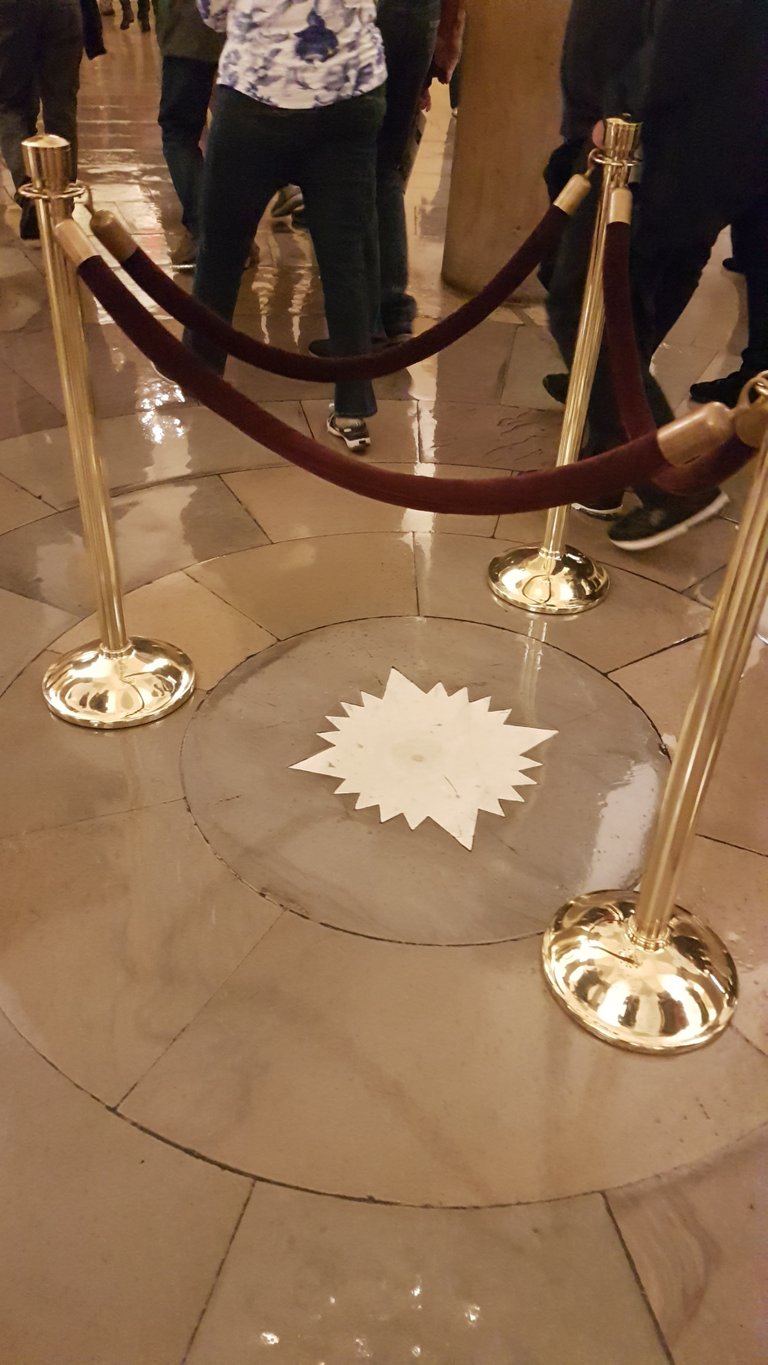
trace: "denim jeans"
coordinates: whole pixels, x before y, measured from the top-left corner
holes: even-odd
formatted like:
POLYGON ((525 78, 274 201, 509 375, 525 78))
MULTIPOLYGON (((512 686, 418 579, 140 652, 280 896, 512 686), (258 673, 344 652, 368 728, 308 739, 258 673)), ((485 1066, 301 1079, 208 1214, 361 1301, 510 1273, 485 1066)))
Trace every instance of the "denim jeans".
MULTIPOLYGON (((338 355, 366 355, 371 345, 370 327, 375 305, 369 271, 368 239, 375 208, 375 149, 384 111, 384 87, 358 97, 312 109, 277 109, 229 88, 219 86, 206 149, 201 206, 201 234, 194 285, 195 296, 229 321, 233 316, 240 285, 242 269, 253 234, 275 191, 291 182, 303 190, 307 221, 318 261, 332 353, 338 355)), ((377 411, 371 383, 356 379, 336 384, 335 411, 342 417, 363 418, 377 411)), ((225 359, 221 352, 194 334, 185 334, 185 341, 205 362, 223 372, 225 359)))
POLYGON ((407 294, 408 274, 408 251, 404 200, 405 186, 401 168, 434 52, 441 0, 379 0, 377 22, 383 37, 387 66, 387 108, 378 141, 377 160, 377 200, 379 263, 381 286, 381 324, 389 336, 410 331, 415 311, 415 301, 407 294))
MULTIPOLYGON (((77 165, 77 100, 80 62, 83 50, 82 18, 79 0, 0 0, 0 149, 17 188, 28 179, 24 166, 21 142, 36 133, 38 112, 42 101, 43 119, 46 132, 67 138, 72 148, 71 174, 75 177, 77 165)), ((33 218, 35 211, 32 201, 24 201, 21 215, 33 218)))
POLYGON ((163 152, 174 187, 182 207, 182 222, 194 238, 199 237, 199 217, 203 170, 203 158, 200 145, 216 73, 216 64, 185 57, 165 56, 162 62, 162 82, 158 122, 161 127, 163 152))

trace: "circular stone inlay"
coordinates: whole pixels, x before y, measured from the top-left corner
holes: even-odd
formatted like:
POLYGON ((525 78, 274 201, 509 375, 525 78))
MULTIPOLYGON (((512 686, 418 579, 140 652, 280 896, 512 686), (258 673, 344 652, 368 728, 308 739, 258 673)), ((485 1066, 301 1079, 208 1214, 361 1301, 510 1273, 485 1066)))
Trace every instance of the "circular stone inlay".
POLYGON ((559 905, 583 891, 631 886, 642 869, 646 842, 667 766, 657 735, 644 713, 615 685, 588 666, 554 648, 497 628, 449 620, 386 618, 329 626, 277 645, 246 661, 221 682, 192 719, 183 749, 184 782, 192 814, 214 850, 246 883, 288 909, 336 928, 383 939, 422 944, 480 944, 522 937, 545 929, 559 905), (480 812, 471 852, 429 819, 412 831, 401 815, 382 824, 378 807, 355 810, 356 795, 335 795, 339 779, 292 768, 325 747, 317 733, 333 730, 325 717, 344 715, 342 703, 360 704, 362 691, 381 698, 393 667, 425 692, 441 682, 450 694, 467 687, 471 701, 490 696, 492 710, 511 710, 507 723, 558 732, 528 752, 541 766, 529 768, 534 784, 517 788, 524 800, 505 803, 503 816, 480 812))

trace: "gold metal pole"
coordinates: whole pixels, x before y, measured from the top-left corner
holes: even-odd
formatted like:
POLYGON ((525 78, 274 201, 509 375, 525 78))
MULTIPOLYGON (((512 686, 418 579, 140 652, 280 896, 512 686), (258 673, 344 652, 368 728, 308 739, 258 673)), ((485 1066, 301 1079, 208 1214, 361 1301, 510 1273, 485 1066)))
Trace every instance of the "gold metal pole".
MULTIPOLYGON (((607 119, 604 148, 594 159, 603 165, 603 179, 594 232, 556 466, 560 467, 577 462, 581 452, 590 398, 604 331, 603 267, 606 234, 613 191, 626 188, 635 161, 641 125, 622 118, 607 119)), ((575 615, 593 607, 604 597, 611 583, 606 569, 581 552, 565 543, 568 509, 560 506, 549 511, 542 546, 515 549, 493 560, 488 570, 492 592, 506 603, 536 614, 575 615)))
POLYGON ((73 723, 99 729, 122 728, 148 722, 170 712, 192 694, 195 672, 187 656, 172 646, 144 639, 127 638, 109 497, 101 459, 96 447, 93 402, 88 370, 88 358, 77 275, 56 241, 55 228, 69 218, 82 189, 70 182, 70 146, 65 139, 50 134, 27 139, 23 145, 25 162, 32 184, 21 191, 36 201, 54 336, 85 541, 95 589, 101 640, 64 656, 47 671, 42 689, 52 713, 73 723))
POLYGON ((583 1027, 610 1042, 643 1052, 668 1053, 691 1049, 707 1043, 725 1028, 735 1008, 738 990, 736 968, 728 951, 714 931, 674 903, 704 794, 724 735, 768 589, 768 440, 766 436, 730 564, 713 614, 694 689, 677 744, 640 891, 599 892, 581 896, 561 909, 543 941, 544 972, 555 996, 583 1027))

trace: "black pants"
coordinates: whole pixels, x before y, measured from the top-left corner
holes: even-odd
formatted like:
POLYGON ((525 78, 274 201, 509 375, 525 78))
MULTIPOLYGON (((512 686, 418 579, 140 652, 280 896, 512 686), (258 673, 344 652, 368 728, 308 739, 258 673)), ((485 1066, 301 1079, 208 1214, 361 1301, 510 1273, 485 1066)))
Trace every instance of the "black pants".
POLYGON ((754 373, 768 370, 768 191, 757 198, 753 205, 733 223, 731 231, 734 257, 744 273, 747 290, 748 314, 748 344, 741 358, 744 370, 754 373))
POLYGON ((182 221, 193 237, 199 237, 199 219, 203 172, 203 158, 200 145, 216 73, 216 64, 184 57, 164 56, 162 64, 161 96, 158 121, 161 129, 163 152, 174 187, 182 207, 182 221))
MULTIPOLYGON (((0 149, 17 188, 28 179, 23 160, 22 141, 36 133, 41 101, 45 131, 66 138, 72 146, 71 175, 76 176, 77 158, 77 100, 80 64, 83 48, 82 18, 79 0, 0 0, 0 149)), ((34 209, 30 201, 24 201, 23 214, 33 216, 34 209)))
POLYGON ((377 157, 377 200, 379 263, 381 283, 381 322, 388 335, 410 331, 416 303, 407 293, 408 275, 408 253, 402 165, 433 56, 440 11, 440 0, 378 0, 377 22, 383 37, 387 68, 386 111, 378 140, 377 157))
MULTIPOLYGON (((255 230, 275 191, 289 183, 297 183, 303 191, 308 224, 318 260, 332 352, 339 355, 366 354, 370 349, 370 328, 376 300, 372 298, 367 247, 375 206, 375 149, 384 111, 384 86, 366 95, 313 109, 277 109, 227 87, 219 87, 206 150, 201 207, 201 232, 194 286, 195 295, 226 319, 232 320, 239 290, 243 264, 255 230)), ((336 385, 336 412, 341 416, 363 418, 377 411, 370 382, 357 380, 336 385)), ((194 333, 185 335, 185 342, 210 365, 223 372, 226 357, 194 333)))
MULTIPOLYGON (((729 221, 725 216, 718 229, 716 215, 711 214, 705 226, 695 216, 687 220, 683 203, 676 218, 664 217, 655 223, 651 213, 643 214, 642 200, 634 221, 631 268, 634 316, 640 352, 644 362, 644 380, 651 409, 658 426, 672 420, 673 414, 662 388, 651 374, 649 362, 693 296, 719 230, 729 221)), ((568 224, 555 259, 547 265, 546 278, 550 328, 569 370, 572 362, 585 283, 599 190, 598 185, 568 224)), ((605 348, 602 349, 591 400, 585 453, 595 453, 612 448, 625 439, 614 398, 605 348)))

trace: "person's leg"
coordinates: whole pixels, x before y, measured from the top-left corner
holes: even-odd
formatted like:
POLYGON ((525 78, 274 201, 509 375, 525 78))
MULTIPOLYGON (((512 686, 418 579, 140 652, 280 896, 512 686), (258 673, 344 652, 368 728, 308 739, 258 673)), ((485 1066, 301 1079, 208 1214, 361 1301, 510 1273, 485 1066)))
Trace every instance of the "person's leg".
POLYGON ((392 336, 411 332, 416 302, 407 294, 408 276, 408 254, 402 166, 434 51, 440 9, 439 0, 379 0, 377 22, 383 37, 387 65, 386 110, 378 140, 377 157, 377 202, 381 288, 381 315, 385 331, 392 336))
POLYGON ((150 32, 150 0, 137 0, 137 15, 140 27, 143 32, 150 32))
MULTIPOLYGON (((292 178, 291 148, 301 141, 299 125, 305 110, 286 115, 227 87, 218 87, 212 123, 207 142, 200 205, 200 241, 194 281, 194 295, 229 322, 235 309, 247 252, 259 221, 276 190, 292 178)), ((186 330, 183 341, 212 368, 224 372, 226 355, 199 335, 186 330)))
POLYGON ((74 180, 77 175, 78 148, 77 127, 77 103, 80 65, 83 53, 83 38, 82 15, 79 0, 44 0, 43 23, 38 59, 38 76, 45 132, 67 138, 71 147, 71 174, 74 180))
MULTIPOLYGON (((371 300, 367 266, 366 236, 375 208, 375 147, 384 108, 383 87, 377 91, 313 111, 317 137, 307 152, 300 182, 304 192, 307 218, 319 265, 332 353, 338 355, 360 355, 370 351, 371 300)), ((336 385, 335 413, 342 418, 364 419, 377 411, 372 385, 366 380, 343 381, 336 385)))
POLYGON ((38 101, 36 86, 36 59, 39 41, 41 20, 41 0, 28 0, 23 8, 19 0, 0 0, 0 151, 17 188, 28 179, 23 160, 22 141, 36 132, 38 101))
POLYGON ((163 152, 173 185, 182 206, 182 222, 194 239, 199 237, 199 206, 203 172, 203 159, 200 142, 204 129, 216 72, 215 64, 183 57, 165 56, 162 62, 161 95, 158 122, 161 128, 163 152))

